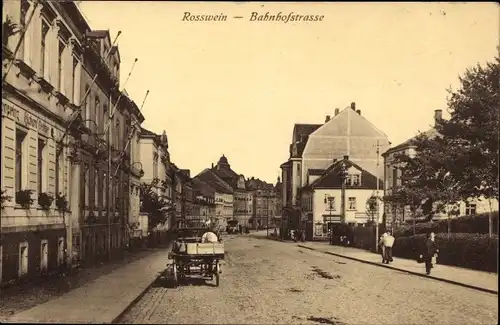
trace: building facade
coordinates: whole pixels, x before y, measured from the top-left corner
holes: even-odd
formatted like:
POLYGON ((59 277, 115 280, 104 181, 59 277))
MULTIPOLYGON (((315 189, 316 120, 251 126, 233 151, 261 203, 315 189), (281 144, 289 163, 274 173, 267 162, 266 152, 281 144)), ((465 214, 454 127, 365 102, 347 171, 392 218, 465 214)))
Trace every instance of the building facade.
POLYGON ((212 171, 224 181, 233 190, 233 217, 239 222, 237 223, 243 226, 248 226, 252 214, 253 196, 246 188, 245 178, 244 176, 233 171, 226 157, 223 154, 216 165, 217 166, 212 166, 212 171))
POLYGON ((209 220, 214 225, 218 226, 221 218, 217 218, 217 213, 222 216, 224 208, 223 204, 217 203, 216 201, 219 197, 223 199, 223 194, 217 193, 215 189, 206 183, 195 177, 192 180, 194 202, 193 207, 193 214, 191 219, 196 220, 201 222, 205 222, 209 220))
MULTIPOLYGON (((395 157, 401 154, 404 154, 410 157, 414 157, 418 154, 415 142, 416 136, 406 141, 389 149, 383 154, 384 164, 384 185, 386 195, 391 195, 393 188, 402 184, 401 175, 402 177, 402 170, 395 160, 395 157)), ((483 199, 471 199, 458 202, 450 208, 455 209, 459 212, 453 215, 455 216, 473 215, 481 213, 486 213, 492 211, 498 211, 499 205, 497 200, 493 199, 490 206, 489 200, 483 199)), ((413 216, 410 207, 396 202, 388 202, 385 206, 385 224, 387 228, 398 227, 404 222, 412 220, 413 216)), ((442 117, 442 110, 439 109, 434 111, 434 126, 423 133, 423 135, 432 138, 440 135, 434 127, 442 117)), ((449 217, 446 213, 434 213, 432 218, 436 220, 449 217)))
MULTIPOLYGON (((383 181, 353 162, 347 156, 342 159, 336 161, 325 170, 314 170, 308 177, 308 184, 300 189, 301 201, 301 212, 305 218, 304 228, 306 232, 306 237, 309 241, 315 238, 326 238, 331 227, 342 222, 353 226, 364 225, 371 221, 382 221, 381 213, 377 213, 377 205, 370 199, 379 197, 383 187, 383 181), (344 189, 342 189, 343 176, 345 184, 344 189), (342 198, 344 202, 344 210, 342 210, 342 198), (379 184, 377 194, 377 180, 379 184)), ((378 212, 383 211, 383 203, 379 199, 378 212)))
POLYGON ((216 212, 217 224, 224 228, 227 226, 227 221, 234 219, 234 192, 233 188, 222 179, 211 169, 206 168, 195 177, 206 183, 212 187, 216 192, 215 194, 216 212))
POLYGON ((336 109, 334 117, 327 116, 324 124, 296 124, 293 131, 292 142, 290 146, 290 158, 280 166, 282 170, 282 203, 284 208, 282 227, 282 232, 287 232, 290 228, 299 229, 306 220, 301 213, 299 191, 307 182, 307 174, 311 170, 328 168, 334 159, 341 159, 344 155, 348 155, 351 161, 357 164, 367 171, 378 177, 383 178, 383 164, 381 155, 390 145, 386 134, 381 131, 361 115, 361 111, 356 109, 356 105, 353 103, 343 110, 336 109))
MULTIPOLYGON (((143 170, 143 175, 140 183, 151 184, 153 191, 164 198, 171 207, 176 209, 181 207, 180 203, 174 207, 176 201, 179 197, 176 196, 176 191, 182 192, 177 187, 178 176, 175 168, 170 159, 170 155, 168 149, 168 138, 165 131, 160 135, 157 134, 142 127, 139 139, 140 164, 143 170)), ((170 229, 175 223, 175 211, 168 211, 167 221, 163 224, 158 226, 158 228, 165 229, 170 229)))
POLYGON ((276 194, 274 185, 265 182, 257 178, 257 180, 253 177, 247 181, 247 188, 252 193, 253 199, 253 211, 250 224, 253 229, 258 229, 274 225, 276 213, 276 194))

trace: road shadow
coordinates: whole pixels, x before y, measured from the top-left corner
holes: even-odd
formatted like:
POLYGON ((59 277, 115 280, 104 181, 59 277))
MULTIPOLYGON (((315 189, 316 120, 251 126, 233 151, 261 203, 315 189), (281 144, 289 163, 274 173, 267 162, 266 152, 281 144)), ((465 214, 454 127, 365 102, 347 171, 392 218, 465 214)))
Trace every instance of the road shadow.
POLYGON ((318 323, 322 324, 339 325, 345 325, 345 323, 338 320, 336 317, 328 318, 321 317, 309 316, 307 319, 307 320, 318 323))
POLYGON ((171 268, 168 268, 161 272, 157 278, 152 285, 153 288, 167 288, 174 289, 183 286, 203 286, 216 287, 215 280, 211 280, 198 277, 194 276, 190 277, 186 277, 178 280, 177 284, 173 279, 171 268))

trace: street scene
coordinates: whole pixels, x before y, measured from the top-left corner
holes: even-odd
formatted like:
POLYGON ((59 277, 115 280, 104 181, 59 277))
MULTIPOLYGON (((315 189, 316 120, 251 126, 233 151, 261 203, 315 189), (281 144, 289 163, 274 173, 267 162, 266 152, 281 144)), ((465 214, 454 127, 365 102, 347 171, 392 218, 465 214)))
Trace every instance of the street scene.
POLYGON ((0 323, 251 324, 497 324, 498 313, 499 146, 500 114, 500 46, 498 42, 498 7, 493 3, 358 3, 223 3, 21 0, 2 2, 2 105, 0 251, 0 323))
POLYGON ((437 282, 396 271, 332 256, 298 247, 292 244, 245 237, 235 237, 227 240, 228 249, 223 267, 223 280, 219 288, 193 283, 174 289, 168 288, 168 284, 161 277, 118 322, 130 324, 146 323, 205 324, 398 324, 466 323, 471 324, 495 324, 498 311, 497 295, 477 291, 450 284, 437 282), (448 297, 454 297, 452 303, 448 297))

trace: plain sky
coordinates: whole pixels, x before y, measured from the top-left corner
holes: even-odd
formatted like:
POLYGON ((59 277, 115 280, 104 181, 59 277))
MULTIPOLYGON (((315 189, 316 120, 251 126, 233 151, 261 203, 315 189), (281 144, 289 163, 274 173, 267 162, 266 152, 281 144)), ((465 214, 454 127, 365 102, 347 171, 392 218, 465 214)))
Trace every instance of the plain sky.
POLYGON ((272 183, 281 174, 279 165, 288 159, 294 123, 323 123, 326 115, 334 115, 334 108, 343 109, 354 101, 365 117, 388 135, 394 146, 431 126, 435 109, 443 109, 446 118, 447 88, 459 86, 459 76, 469 67, 492 60, 497 52, 499 37, 499 7, 494 3, 291 3, 224 2, 206 3, 130 1, 82 1, 79 6, 93 29, 109 29, 112 37, 122 30, 118 42, 121 58, 121 81, 122 87, 136 57, 137 63, 125 89, 140 107, 147 90, 151 90, 142 111, 146 119, 142 126, 159 134, 164 130, 168 133, 171 158, 180 168, 190 169, 193 175, 215 163, 223 153, 235 171, 249 177, 257 177, 272 183), (278 14, 290 13, 324 15, 323 22, 249 22, 252 12, 278 14), (182 22, 185 11, 194 14, 224 14, 229 17, 223 22, 182 22))

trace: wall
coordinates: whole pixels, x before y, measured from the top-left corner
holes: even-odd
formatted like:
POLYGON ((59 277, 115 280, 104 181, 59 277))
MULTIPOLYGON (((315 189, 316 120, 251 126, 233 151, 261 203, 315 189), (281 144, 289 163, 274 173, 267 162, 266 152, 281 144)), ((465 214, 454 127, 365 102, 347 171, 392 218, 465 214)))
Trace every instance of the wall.
MULTIPOLYGON (((366 203, 371 196, 374 195, 375 190, 353 189, 346 189, 345 194, 345 204, 346 210, 345 222, 350 223, 365 223, 372 218, 368 215, 366 211, 367 210, 366 203), (356 197, 356 210, 349 210, 349 197, 356 197)), ((324 203, 325 195, 335 197, 335 208, 337 209, 330 214, 335 215, 341 215, 341 189, 315 189, 313 200, 313 222, 323 222, 323 215, 329 215, 328 205, 324 203)), ((384 209, 382 201, 380 204, 379 217, 379 222, 382 222, 383 209, 384 209)), ((382 196, 382 191, 378 194, 382 196)))
POLYGON ((303 152, 303 162, 301 186, 306 185, 307 181, 306 177, 308 169, 325 169, 332 164, 333 159, 341 159, 344 155, 348 155, 350 160, 359 165, 364 169, 383 180, 384 173, 382 154, 388 149, 390 145, 386 134, 378 129, 370 122, 350 108, 346 108, 328 122, 311 134, 303 152), (376 150, 377 140, 380 146, 378 158, 376 150), (379 167, 377 167, 377 158, 379 161, 379 167))

